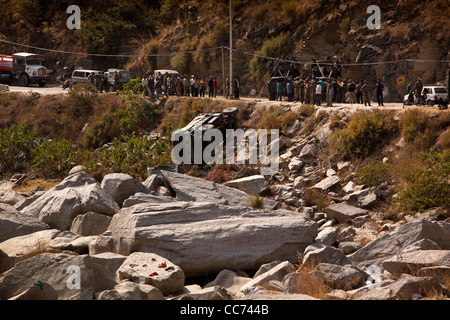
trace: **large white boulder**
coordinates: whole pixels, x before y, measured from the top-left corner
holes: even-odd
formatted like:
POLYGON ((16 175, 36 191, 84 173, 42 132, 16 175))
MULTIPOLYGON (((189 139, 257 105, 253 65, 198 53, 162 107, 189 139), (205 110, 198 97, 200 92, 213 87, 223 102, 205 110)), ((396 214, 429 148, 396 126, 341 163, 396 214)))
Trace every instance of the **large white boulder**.
POLYGON ((151 285, 160 290, 165 295, 175 294, 183 291, 185 278, 184 272, 181 268, 165 258, 152 253, 135 252, 129 255, 118 270, 116 276, 119 282, 120 281, 128 280, 140 284, 146 284, 151 285))
POLYGON ((243 191, 216 183, 214 182, 182 174, 165 171, 161 171, 162 178, 174 192, 178 200, 185 201, 210 202, 227 205, 249 206, 250 201, 250 197, 243 191))
POLYGON ((8 299, 16 296, 30 289, 30 285, 39 280, 45 285, 49 285, 56 293, 60 300, 93 300, 95 292, 111 289, 117 284, 115 280, 115 273, 126 258, 113 253, 94 256, 65 253, 44 253, 18 263, 11 269, 0 275, 0 299, 8 299))
POLYGON ((73 220, 76 216, 89 212, 94 212, 111 216, 118 212, 119 208, 117 204, 101 187, 92 177, 83 172, 79 172, 68 177, 59 184, 48 191, 28 206, 23 209, 22 212, 34 218, 38 218, 43 222, 47 223, 50 227, 62 230, 69 230, 73 220))
POLYGON ((129 175, 121 173, 113 173, 105 175, 102 181, 101 186, 114 200, 117 204, 121 207, 124 200, 128 198, 138 192, 145 193, 150 193, 150 190, 141 183, 129 175))
POLYGON ((266 181, 264 176, 260 175, 252 175, 254 176, 245 177, 227 182, 225 184, 226 186, 238 189, 243 191, 249 194, 257 196, 258 195, 268 187, 268 185, 266 181))
POLYGON ((143 203, 122 209, 113 218, 110 225, 111 235, 114 240, 116 252, 123 254, 140 251, 155 253, 168 259, 181 267, 187 276, 197 276, 219 272, 224 269, 241 270, 252 269, 256 270, 261 264, 277 260, 289 260, 294 263, 298 262, 298 253, 314 241, 317 234, 317 224, 294 212, 285 210, 270 211, 256 210, 242 206, 238 207, 221 205, 208 202, 190 202, 181 201, 172 203, 143 203))
POLYGON ((13 207, 11 205, 0 203, 0 243, 8 239, 28 234, 47 229, 49 229, 49 226, 35 218, 30 217, 18 211, 13 207))

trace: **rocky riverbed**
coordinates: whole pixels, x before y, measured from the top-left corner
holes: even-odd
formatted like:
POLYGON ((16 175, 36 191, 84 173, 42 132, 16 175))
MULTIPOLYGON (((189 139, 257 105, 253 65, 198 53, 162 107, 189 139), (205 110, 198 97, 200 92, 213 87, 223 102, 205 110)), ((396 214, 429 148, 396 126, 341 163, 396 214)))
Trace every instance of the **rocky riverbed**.
MULTIPOLYGON (((450 222, 442 207, 413 215, 400 215, 395 219, 388 219, 382 205, 396 194, 395 184, 388 180, 371 187, 356 183, 354 162, 341 159, 322 159, 331 133, 330 122, 320 125, 308 135, 299 134, 303 124, 296 120, 280 137, 280 172, 270 176, 263 176, 254 168, 237 168, 233 179, 223 184, 184 174, 162 171, 141 182, 128 175, 120 173, 106 174, 101 181, 96 181, 79 166, 74 168, 65 179, 53 182, 53 188, 36 187, 20 193, 16 187, 34 178, 26 175, 16 175, 0 184, 0 299, 121 300, 220 300, 243 299, 335 299, 345 300, 448 299, 450 278, 450 222)), ((395 150, 387 150, 383 160, 388 163, 395 150)), ((395 147, 401 148, 401 142, 394 142, 395 147)))

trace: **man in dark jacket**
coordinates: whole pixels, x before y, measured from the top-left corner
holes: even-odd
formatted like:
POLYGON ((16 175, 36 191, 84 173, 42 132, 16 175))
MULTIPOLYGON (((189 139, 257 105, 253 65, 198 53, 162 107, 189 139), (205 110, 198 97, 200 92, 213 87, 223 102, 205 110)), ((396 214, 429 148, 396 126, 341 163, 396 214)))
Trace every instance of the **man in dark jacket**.
POLYGON ((380 106, 384 106, 383 101, 383 94, 384 86, 380 79, 378 79, 376 86, 376 92, 378 104, 380 106))
POLYGON ((209 97, 213 97, 214 96, 213 91, 214 93, 213 84, 213 78, 211 75, 210 78, 208 82, 209 92, 209 97))
POLYGON ((237 76, 236 75, 233 85, 234 93, 234 97, 235 99, 239 99, 240 88, 240 84, 237 76))

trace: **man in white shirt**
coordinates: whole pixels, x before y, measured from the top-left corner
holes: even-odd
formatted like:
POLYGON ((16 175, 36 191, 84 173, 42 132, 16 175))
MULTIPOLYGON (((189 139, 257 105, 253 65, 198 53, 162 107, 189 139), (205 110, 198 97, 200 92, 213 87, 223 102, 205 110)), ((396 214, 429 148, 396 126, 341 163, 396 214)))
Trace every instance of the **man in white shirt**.
POLYGON ((321 84, 317 83, 316 88, 316 105, 318 106, 322 105, 321 104, 322 87, 321 84))

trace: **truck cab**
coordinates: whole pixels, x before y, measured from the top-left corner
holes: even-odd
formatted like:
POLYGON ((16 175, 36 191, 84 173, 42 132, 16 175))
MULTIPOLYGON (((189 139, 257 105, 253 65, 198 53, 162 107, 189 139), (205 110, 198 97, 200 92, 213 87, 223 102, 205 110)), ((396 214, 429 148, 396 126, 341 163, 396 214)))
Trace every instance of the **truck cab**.
POLYGON ((13 61, 12 68, 11 72, 14 79, 18 80, 19 85, 26 86, 32 83, 36 83, 40 86, 45 86, 48 79, 47 68, 42 65, 45 60, 45 57, 41 55, 29 53, 17 53, 12 55, 13 61))

